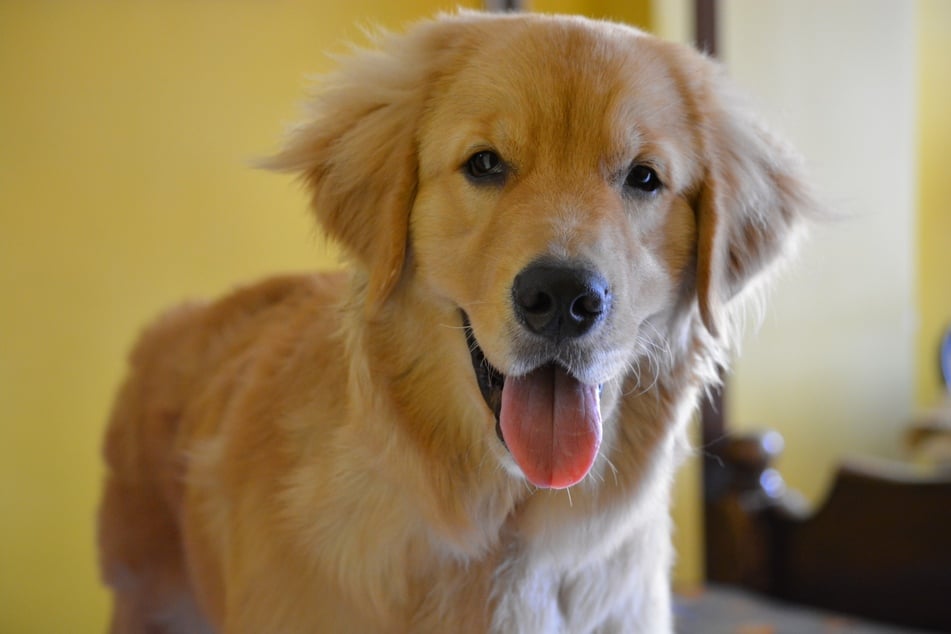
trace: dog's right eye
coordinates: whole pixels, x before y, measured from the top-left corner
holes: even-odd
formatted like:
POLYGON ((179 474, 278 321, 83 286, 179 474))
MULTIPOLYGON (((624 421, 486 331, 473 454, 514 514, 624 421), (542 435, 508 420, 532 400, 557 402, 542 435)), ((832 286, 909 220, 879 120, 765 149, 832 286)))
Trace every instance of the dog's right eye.
POLYGON ((625 184, 627 187, 641 191, 645 193, 652 193, 658 190, 662 184, 655 170, 646 165, 639 164, 632 167, 625 180, 625 184))
POLYGON ((501 159, 495 152, 489 151, 480 151, 470 157, 465 166, 466 172, 471 179, 476 180, 486 180, 499 178, 504 175, 505 169, 505 165, 501 159))

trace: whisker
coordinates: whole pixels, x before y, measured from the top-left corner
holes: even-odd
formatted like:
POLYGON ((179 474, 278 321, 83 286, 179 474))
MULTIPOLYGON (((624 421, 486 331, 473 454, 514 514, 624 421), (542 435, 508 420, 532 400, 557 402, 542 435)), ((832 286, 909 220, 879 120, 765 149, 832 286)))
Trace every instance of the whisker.
MULTIPOLYGON (((604 458, 607 465, 610 469, 613 475, 615 486, 619 486, 618 470, 609 457, 605 455, 604 458)), ((604 479, 602 475, 602 482, 604 482, 604 479)))

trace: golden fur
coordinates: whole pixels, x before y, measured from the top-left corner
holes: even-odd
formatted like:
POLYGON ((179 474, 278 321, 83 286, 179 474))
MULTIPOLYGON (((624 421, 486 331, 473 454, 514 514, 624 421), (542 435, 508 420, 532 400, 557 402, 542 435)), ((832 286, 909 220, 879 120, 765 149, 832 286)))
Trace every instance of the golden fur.
POLYGON ((100 516, 101 569, 116 598, 112 632, 495 632, 499 633, 670 632, 669 571, 672 558, 668 498, 673 472, 687 449, 684 431, 698 396, 727 356, 742 293, 784 253, 810 207, 796 160, 739 105, 718 67, 697 53, 620 25, 570 18, 464 13, 418 24, 403 35, 382 36, 377 49, 355 53, 322 87, 308 117, 269 166, 304 175, 319 223, 350 255, 348 272, 271 279, 212 303, 184 306, 164 316, 144 334, 131 357, 131 371, 114 408, 104 449, 109 471, 100 516), (463 319, 490 364, 507 376, 531 371, 533 343, 512 309, 513 279, 537 259, 584 263, 606 280, 611 311, 558 363, 584 386, 600 385, 600 448, 587 476, 566 490, 531 487, 496 432, 496 420, 477 383, 463 319), (466 172, 469 158, 486 150, 506 161, 503 177, 481 181, 466 172), (626 178, 634 164, 649 166, 663 184, 655 191, 632 190, 626 178))

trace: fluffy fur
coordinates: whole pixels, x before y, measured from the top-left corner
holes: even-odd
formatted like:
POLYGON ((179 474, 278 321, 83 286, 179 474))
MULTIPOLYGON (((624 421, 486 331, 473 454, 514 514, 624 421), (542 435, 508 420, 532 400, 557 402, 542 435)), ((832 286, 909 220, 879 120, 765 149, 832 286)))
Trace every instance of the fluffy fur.
POLYGON ((697 53, 624 26, 575 18, 464 13, 418 24, 402 35, 382 35, 373 50, 357 52, 324 82, 307 118, 269 166, 303 175, 320 225, 350 256, 345 273, 277 278, 240 290, 216 302, 180 307, 147 330, 132 354, 130 374, 117 399, 104 446, 108 472, 100 515, 101 569, 116 598, 112 632, 491 632, 502 633, 669 632, 670 489, 675 467, 688 450, 684 430, 699 395, 726 359, 742 294, 786 252, 811 205, 795 159, 742 108, 716 65, 697 53), (486 362, 508 377, 523 375, 549 357, 580 383, 600 386, 601 441, 595 462, 581 482, 561 491, 531 486, 496 431, 495 415, 481 392, 467 342, 465 318, 486 362), (583 264, 606 280, 611 308, 589 333, 544 351, 513 309, 513 279, 538 259, 583 264), (472 155, 491 150, 505 165, 500 177, 479 180, 467 171, 472 155), (662 184, 653 192, 630 186, 629 173, 637 165, 650 167, 662 184))

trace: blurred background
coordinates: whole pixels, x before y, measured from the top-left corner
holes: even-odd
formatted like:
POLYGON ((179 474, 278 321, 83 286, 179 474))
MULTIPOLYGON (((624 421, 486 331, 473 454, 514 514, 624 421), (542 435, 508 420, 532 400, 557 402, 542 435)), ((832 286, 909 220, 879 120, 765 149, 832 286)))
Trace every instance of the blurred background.
MULTIPOLYGON (((304 194, 291 178, 249 169, 248 162, 275 149, 286 125, 296 120, 309 76, 333 66, 327 54, 346 51, 345 41, 363 41, 361 25, 396 27, 460 4, 438 0, 352 0, 345 2, 286 0, 49 1, 0 0, 0 494, 0 633, 102 632, 107 622, 108 597, 97 580, 94 521, 101 477, 100 440, 126 355, 139 329, 161 309, 187 298, 217 295, 240 283, 279 271, 333 267, 337 255, 310 223, 304 194)), ((816 231, 795 266, 777 286, 762 326, 751 335, 728 386, 727 413, 736 426, 778 428, 787 439, 782 475, 811 500, 821 500, 836 459, 851 451, 901 459, 903 432, 917 411, 935 405, 943 396, 935 358, 940 332, 951 320, 951 2, 941 0, 725 0, 720 3, 720 56, 754 102, 801 149, 826 200, 846 218, 816 231)), ((531 10, 611 17, 684 42, 693 39, 692 3, 682 0, 533 0, 531 10)), ((677 500, 678 584, 702 579, 698 467, 691 463, 679 478, 677 500)))

